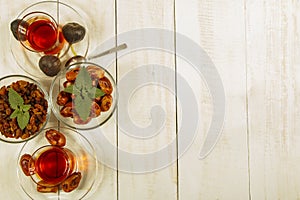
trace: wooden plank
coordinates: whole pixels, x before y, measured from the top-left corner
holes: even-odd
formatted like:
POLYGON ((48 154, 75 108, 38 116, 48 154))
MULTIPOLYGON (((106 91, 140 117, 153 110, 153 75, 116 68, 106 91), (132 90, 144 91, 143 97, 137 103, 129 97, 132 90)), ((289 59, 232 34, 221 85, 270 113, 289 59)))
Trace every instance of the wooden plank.
MULTIPOLYGON (((195 138, 188 151, 183 154, 179 161, 179 199, 206 199, 204 200, 217 199, 227 200, 236 199, 248 199, 248 175, 247 142, 246 99, 245 36, 244 28, 244 6, 243 1, 204 1, 193 0, 189 1, 176 1, 176 31, 192 40, 206 52, 211 59, 221 78, 225 91, 226 96, 225 107, 226 115, 222 134, 219 141, 211 153, 203 159, 199 159, 199 155, 205 139, 212 121, 214 106, 211 91, 207 84, 209 76, 199 75, 199 71, 196 72, 197 66, 193 66, 186 60, 177 57, 177 64, 178 74, 184 77, 184 80, 188 82, 193 90, 197 100, 199 113, 198 128, 195 138)), ((176 40, 177 46, 177 53, 182 52, 182 43, 177 36, 176 40)), ((178 94, 185 92, 180 90, 180 85, 184 83, 178 79, 178 94)), ((191 49, 190 54, 202 56, 200 51, 196 52, 191 49)), ((179 135, 179 145, 185 137, 179 135)), ((208 67, 214 67, 203 62, 208 67)), ((179 153, 183 151, 179 147, 179 153)), ((180 113, 178 119, 182 118, 180 113)))
MULTIPOLYGON (((117 200, 117 172, 115 168, 109 164, 111 162, 116 163, 117 155, 116 149, 106 149, 103 143, 104 139, 108 141, 116 147, 117 130, 116 132, 116 123, 114 123, 114 116, 107 123, 99 128, 92 130, 83 132, 84 134, 95 147, 99 161, 99 166, 98 173, 100 175, 95 182, 95 184, 87 198, 88 199, 98 199, 117 200), (108 155, 110 161, 107 160, 108 155)), ((71 6, 73 5, 80 8, 86 13, 90 43, 88 55, 101 52, 109 48, 113 47, 116 43, 109 43, 109 45, 105 45, 102 43, 115 37, 115 0, 91 0, 87 1, 73 0, 64 0, 64 2, 71 6)), ((114 78, 116 78, 116 66, 114 63, 106 66, 105 58, 114 61, 116 55, 112 54, 105 57, 95 59, 90 61, 103 66, 111 73, 114 78)))
POLYGON ((299 164, 299 146, 300 138, 298 133, 299 107, 297 105, 299 98, 299 71, 298 67, 299 63, 299 13, 300 5, 298 1, 276 1, 270 0, 268 1, 249 1, 246 6, 247 32, 247 50, 248 82, 249 112, 250 165, 251 195, 253 199, 300 199, 300 193, 299 188, 300 180, 298 162, 299 164))
POLYGON ((172 31, 166 39, 162 32, 158 31, 160 35, 160 39, 150 34, 145 28, 153 28, 173 30, 174 26, 174 7, 172 0, 161 1, 153 0, 148 1, 138 0, 130 1, 117 1, 117 24, 118 40, 120 44, 124 35, 129 36, 125 41, 128 43, 128 52, 117 60, 118 70, 118 77, 119 87, 126 89, 121 83, 125 79, 129 77, 132 79, 125 83, 128 87, 125 93, 120 88, 120 101, 118 116, 119 124, 118 145, 119 143, 119 158, 118 162, 119 174, 119 200, 164 199, 176 199, 177 186, 176 159, 174 164, 172 164, 172 156, 176 155, 176 148, 171 148, 168 153, 157 154, 159 149, 163 149, 168 146, 170 142, 176 141, 176 116, 175 110, 176 106, 174 92, 175 87, 174 72, 174 53, 163 52, 164 48, 171 47, 174 52, 174 40, 172 31), (149 38, 153 43, 153 47, 162 46, 162 50, 146 50, 144 45, 149 44, 149 38), (162 118, 156 110, 150 110, 158 105, 164 110, 165 114, 162 118), (171 74, 161 74, 161 69, 166 69, 170 70, 171 74), (133 87, 137 87, 135 92, 129 89, 129 84, 133 87), (160 85, 166 84, 171 87, 168 90, 160 85), (126 118, 124 111, 129 113, 130 119, 126 118), (161 118, 164 122, 162 125, 156 120, 161 118), (145 85, 140 84, 147 80, 151 83, 145 85), (121 99, 128 92, 128 99, 121 99), (147 127, 148 125, 152 126, 153 132, 147 127), (145 133, 153 135, 146 138, 145 133), (142 155, 136 160, 132 157, 142 155), (162 165, 166 161, 170 165, 162 165), (148 155, 152 158, 147 160, 148 155), (125 106, 128 100, 128 107, 125 106), (132 30, 138 30, 136 33, 132 30), (128 123, 131 128, 127 127, 128 123))

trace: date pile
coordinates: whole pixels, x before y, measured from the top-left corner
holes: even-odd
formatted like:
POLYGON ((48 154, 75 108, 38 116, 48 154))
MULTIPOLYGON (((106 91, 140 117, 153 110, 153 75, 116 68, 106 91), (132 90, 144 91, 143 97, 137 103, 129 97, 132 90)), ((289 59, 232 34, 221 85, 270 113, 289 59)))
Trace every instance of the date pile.
MULTIPOLYGON (((100 116, 101 112, 105 112, 109 110, 112 104, 113 100, 112 94, 113 90, 113 86, 109 79, 105 75, 105 71, 100 68, 96 66, 91 65, 86 68, 92 80, 92 85, 100 89, 104 92, 103 96, 93 99, 91 107, 89 113, 89 117, 85 120, 81 119, 77 111, 76 110, 76 106, 74 102, 75 98, 76 98, 74 94, 69 93, 62 91, 58 94, 56 103, 60 106, 63 106, 60 110, 60 114, 64 117, 69 117, 73 118, 73 123, 81 125, 86 124, 90 122, 92 118, 96 118, 96 117, 100 116)), ((73 85, 79 72, 80 67, 76 67, 66 72, 66 80, 63 84, 65 88, 71 85, 73 85)))
POLYGON ((0 88, 0 130, 1 134, 8 138, 25 139, 37 133, 41 128, 45 122, 47 117, 48 102, 45 98, 44 94, 38 89, 37 85, 23 80, 21 80, 14 82, 8 86, 4 86, 0 88), (22 130, 19 126, 16 118, 11 118, 10 116, 14 110, 10 107, 8 93, 9 88, 11 88, 17 92, 23 99, 25 104, 30 105, 29 114, 30 116, 29 121, 25 128, 22 130))
MULTIPOLYGON (((77 188, 78 187, 81 180, 82 176, 81 172, 75 171, 70 174, 61 184, 57 185, 52 185, 43 180, 39 181, 37 185, 37 191, 43 193, 54 193, 58 192, 59 189, 61 189, 65 192, 70 192, 77 188)), ((64 151, 70 151, 70 150, 64 147, 66 143, 66 139, 63 133, 60 132, 54 129, 49 129, 48 131, 47 129, 45 136, 47 140, 51 145, 64 149, 64 151)), ((33 157, 29 154, 25 154, 21 156, 19 163, 22 170, 25 175, 28 176, 33 175, 35 172, 31 170, 32 166, 30 165, 34 165, 33 157)), ((74 169, 74 165, 69 167, 73 170, 74 169)))

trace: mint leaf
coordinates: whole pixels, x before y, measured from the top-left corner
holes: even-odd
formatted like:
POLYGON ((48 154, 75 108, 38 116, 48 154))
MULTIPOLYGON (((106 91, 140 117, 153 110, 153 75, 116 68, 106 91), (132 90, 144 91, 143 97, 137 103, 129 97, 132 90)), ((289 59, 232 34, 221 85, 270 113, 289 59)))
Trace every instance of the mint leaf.
POLYGON ((12 114, 10 116, 11 119, 15 118, 20 114, 21 114, 20 110, 16 109, 17 110, 14 110, 12 114))
POLYGON ((95 87, 93 88, 88 92, 88 96, 91 98, 97 98, 105 95, 105 93, 100 89, 95 87))
POLYGON ((75 83, 75 87, 79 89, 88 88, 88 89, 92 88, 92 80, 86 68, 84 67, 82 67, 79 72, 77 76, 76 77, 75 83))
POLYGON ((96 88, 95 94, 95 98, 97 98, 105 95, 105 92, 98 88, 96 88))
POLYGON ((21 129, 23 130, 27 125, 29 121, 30 117, 29 112, 25 112, 23 113, 22 113, 17 116, 17 121, 20 128, 21 129))
POLYGON ((31 106, 32 105, 22 105, 21 107, 22 111, 27 112, 25 111, 29 111, 29 110, 31 106))
POLYGON ((76 77, 75 83, 74 84, 69 86, 64 89, 65 92, 70 93, 75 95, 74 103, 75 109, 79 116, 83 121, 87 120, 90 114, 93 100, 94 99, 102 96, 106 94, 99 88, 93 86, 93 81, 89 73, 85 67, 82 67, 76 77))
POLYGON ((10 88, 8 89, 9 103, 11 108, 15 110, 13 112, 10 116, 11 119, 16 118, 19 126, 22 130, 26 127, 29 121, 30 117, 29 110, 31 106, 32 105, 24 105, 24 101, 20 94, 15 91, 14 89, 10 88))
POLYGON ((77 95, 80 95, 81 94, 80 90, 73 85, 70 85, 64 89, 65 92, 77 95))
POLYGON ((10 88, 8 90, 8 97, 10 98, 8 98, 10 106, 13 109, 18 109, 18 105, 19 106, 24 104, 24 100, 23 99, 20 95, 20 94, 15 91, 14 89, 10 88))
POLYGON ((87 120, 90 114, 90 112, 92 104, 93 101, 88 97, 84 97, 78 96, 74 99, 75 109, 79 116, 83 121, 87 120))
POLYGON ((71 93, 72 94, 73 93, 74 85, 71 85, 67 86, 64 90, 64 92, 71 93))

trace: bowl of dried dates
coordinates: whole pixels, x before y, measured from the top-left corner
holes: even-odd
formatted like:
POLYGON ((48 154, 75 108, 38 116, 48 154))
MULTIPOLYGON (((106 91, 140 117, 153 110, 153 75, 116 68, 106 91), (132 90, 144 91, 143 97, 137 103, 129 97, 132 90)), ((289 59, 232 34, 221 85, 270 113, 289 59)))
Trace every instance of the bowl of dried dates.
POLYGON ((117 101, 117 90, 115 82, 111 74, 104 68, 96 64, 88 62, 78 62, 67 67, 56 76, 53 80, 50 89, 50 99, 53 113, 57 118, 59 120, 68 126, 75 129, 84 130, 92 129, 100 126, 110 119, 116 107, 117 101))
POLYGON ((94 147, 82 134, 72 129, 65 127, 48 127, 41 132, 36 138, 25 143, 21 149, 18 156, 18 167, 17 169, 18 177, 22 190, 32 199, 81 199, 89 193, 94 185, 95 181, 100 178, 103 168, 99 167, 94 147))
POLYGON ((49 102, 49 98, 47 93, 43 87, 36 81, 29 77, 21 75, 11 75, 0 78, 0 140, 11 143, 18 143, 27 141, 38 135, 45 126, 48 121, 50 115, 51 109, 49 102))

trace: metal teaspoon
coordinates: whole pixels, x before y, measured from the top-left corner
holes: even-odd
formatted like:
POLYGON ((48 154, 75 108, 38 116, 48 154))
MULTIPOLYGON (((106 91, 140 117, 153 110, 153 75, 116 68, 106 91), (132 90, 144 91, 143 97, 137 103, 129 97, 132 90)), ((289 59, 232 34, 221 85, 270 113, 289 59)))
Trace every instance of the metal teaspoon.
POLYGON ((93 56, 87 57, 88 58, 79 55, 71 57, 65 64, 65 67, 67 67, 75 63, 79 62, 83 62, 87 60, 91 60, 92 59, 97 58, 113 53, 127 48, 127 44, 125 43, 122 44, 117 46, 100 53, 93 56))

